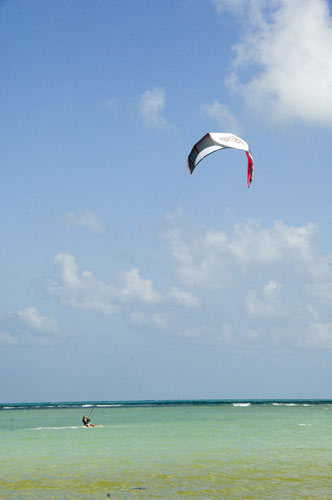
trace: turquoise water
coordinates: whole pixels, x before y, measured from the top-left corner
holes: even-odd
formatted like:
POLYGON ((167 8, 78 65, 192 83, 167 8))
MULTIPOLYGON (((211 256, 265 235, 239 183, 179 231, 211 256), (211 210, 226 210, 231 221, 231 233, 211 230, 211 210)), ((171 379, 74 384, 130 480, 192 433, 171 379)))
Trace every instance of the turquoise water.
POLYGON ((32 405, 0 406, 1 441, 0 450, 0 499, 7 499, 151 499, 332 499, 332 402, 301 402, 240 403, 198 404, 120 404, 102 403, 94 408, 79 403, 56 406, 52 403, 37 407, 32 405), (92 421, 101 427, 85 428, 81 425, 82 415, 92 411, 92 421))

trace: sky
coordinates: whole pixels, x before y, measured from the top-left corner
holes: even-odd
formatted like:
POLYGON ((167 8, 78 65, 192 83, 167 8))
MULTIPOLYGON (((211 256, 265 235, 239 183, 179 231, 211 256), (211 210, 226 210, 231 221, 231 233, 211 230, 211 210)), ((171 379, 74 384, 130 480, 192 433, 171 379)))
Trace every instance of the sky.
POLYGON ((332 2, 319 0, 32 0, 0 0, 0 231, 0 402, 169 399, 332 398, 332 58, 332 2), (207 132, 233 132, 249 143, 256 167, 251 188, 246 187, 246 153, 233 150, 219 151, 204 159, 190 176, 186 159, 192 147, 207 132))

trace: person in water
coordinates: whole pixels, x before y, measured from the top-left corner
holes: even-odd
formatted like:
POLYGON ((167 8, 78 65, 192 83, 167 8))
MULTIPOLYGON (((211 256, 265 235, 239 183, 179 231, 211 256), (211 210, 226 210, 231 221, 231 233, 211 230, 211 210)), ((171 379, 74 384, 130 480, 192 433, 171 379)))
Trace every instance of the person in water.
POLYGON ((91 420, 91 419, 86 416, 83 416, 82 421, 84 426, 89 427, 95 427, 95 425, 91 423, 90 424, 91 420))

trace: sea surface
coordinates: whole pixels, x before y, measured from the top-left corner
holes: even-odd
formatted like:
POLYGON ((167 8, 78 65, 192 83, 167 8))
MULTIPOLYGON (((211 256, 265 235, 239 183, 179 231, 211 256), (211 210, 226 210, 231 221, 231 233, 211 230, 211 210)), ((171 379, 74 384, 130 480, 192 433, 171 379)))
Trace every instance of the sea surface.
POLYGON ((332 401, 234 401, 169 401, 0 404, 0 498, 21 500, 112 499, 125 500, 144 499, 283 499, 332 499, 332 401), (81 421, 83 414, 91 416, 96 428, 83 428, 81 421))

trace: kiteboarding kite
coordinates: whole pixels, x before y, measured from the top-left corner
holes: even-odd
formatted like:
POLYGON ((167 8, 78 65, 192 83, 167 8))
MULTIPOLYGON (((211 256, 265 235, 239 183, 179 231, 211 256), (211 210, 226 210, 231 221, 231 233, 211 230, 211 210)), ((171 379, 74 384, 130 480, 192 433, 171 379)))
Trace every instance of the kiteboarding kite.
POLYGON ((191 174, 192 174, 195 168, 200 161, 208 155, 218 150, 229 148, 241 150, 245 152, 248 160, 247 180, 248 188, 252 181, 254 169, 254 165, 249 146, 244 140, 231 133, 208 133, 198 141, 192 149, 188 157, 188 168, 191 174))

